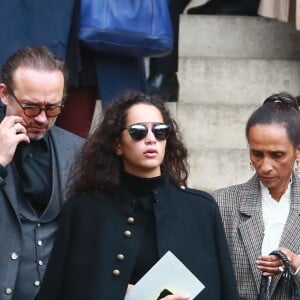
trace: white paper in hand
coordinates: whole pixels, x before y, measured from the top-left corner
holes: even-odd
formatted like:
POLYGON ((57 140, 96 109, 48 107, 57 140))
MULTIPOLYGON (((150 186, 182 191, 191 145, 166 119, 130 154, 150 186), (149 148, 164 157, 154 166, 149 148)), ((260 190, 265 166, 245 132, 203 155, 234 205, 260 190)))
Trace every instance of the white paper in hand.
POLYGON ((169 250, 135 285, 126 295, 125 300, 156 300, 163 289, 167 289, 174 294, 186 294, 190 295, 190 299, 192 299, 198 295, 205 287, 184 264, 169 250))

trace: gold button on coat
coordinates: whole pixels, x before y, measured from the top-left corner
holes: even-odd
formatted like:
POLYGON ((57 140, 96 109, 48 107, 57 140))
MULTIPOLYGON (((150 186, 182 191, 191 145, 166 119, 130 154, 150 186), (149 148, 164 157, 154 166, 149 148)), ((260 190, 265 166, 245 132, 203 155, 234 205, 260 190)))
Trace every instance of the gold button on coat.
POLYGON ((122 254, 118 254, 117 257, 117 258, 119 261, 123 261, 125 258, 126 257, 122 254))
POLYGON ((126 238, 130 238, 132 234, 131 231, 127 230, 125 232, 124 230, 124 235, 126 238))
POLYGON ((116 277, 120 276, 120 270, 116 269, 112 271, 112 274, 116 277))
POLYGON ((127 223, 130 224, 134 224, 135 220, 133 217, 128 217, 127 219, 127 223))

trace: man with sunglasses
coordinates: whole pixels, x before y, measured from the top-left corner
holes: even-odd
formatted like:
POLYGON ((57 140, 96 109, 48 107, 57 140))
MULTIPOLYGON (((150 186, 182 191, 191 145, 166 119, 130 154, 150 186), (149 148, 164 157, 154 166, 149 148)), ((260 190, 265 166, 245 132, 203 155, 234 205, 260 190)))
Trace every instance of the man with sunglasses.
POLYGON ((68 178, 69 170, 75 154, 81 147, 83 139, 73 134, 54 126, 57 117, 62 111, 65 95, 66 73, 63 62, 54 57, 52 53, 45 47, 35 46, 20 49, 10 56, 4 64, 1 71, 0 96, 4 109, 4 117, 0 124, 0 282, 0 299, 29 300, 34 299, 39 290, 40 284, 45 271, 58 223, 58 218, 65 199, 65 188, 68 178))

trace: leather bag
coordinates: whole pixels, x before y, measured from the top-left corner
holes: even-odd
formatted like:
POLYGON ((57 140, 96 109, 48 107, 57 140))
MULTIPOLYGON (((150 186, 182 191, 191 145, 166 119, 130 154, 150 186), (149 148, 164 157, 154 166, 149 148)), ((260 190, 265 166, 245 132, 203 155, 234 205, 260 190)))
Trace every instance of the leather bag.
MULTIPOLYGON (((276 250, 271 252, 269 255, 275 255, 279 257, 281 259, 285 266, 285 272, 282 274, 282 278, 279 280, 285 280, 284 285, 285 285, 289 295, 289 299, 294 300, 300 300, 300 284, 299 280, 295 274, 293 273, 291 265, 288 259, 284 253, 280 251, 276 250)), ((269 289, 269 277, 267 276, 262 275, 261 283, 260 288, 260 292, 258 298, 258 300, 271 300, 271 297, 269 289)))
POLYGON ((168 5, 168 0, 81 0, 80 26, 79 33, 79 38, 83 45, 85 45, 95 51, 118 55, 134 56, 138 57, 161 56, 166 55, 172 51, 173 41, 173 34, 168 5))

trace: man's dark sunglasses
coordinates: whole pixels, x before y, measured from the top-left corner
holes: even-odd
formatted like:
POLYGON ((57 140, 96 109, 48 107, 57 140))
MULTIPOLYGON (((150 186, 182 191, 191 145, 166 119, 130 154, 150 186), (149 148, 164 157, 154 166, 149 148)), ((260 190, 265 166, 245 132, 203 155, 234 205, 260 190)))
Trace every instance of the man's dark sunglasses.
MULTIPOLYGON (((128 132, 132 139, 136 141, 139 141, 146 137, 148 133, 148 130, 147 123, 137 123, 128 126, 122 129, 124 130, 128 130, 128 132)), ((170 131, 170 126, 166 124, 162 123, 151 123, 152 125, 151 131, 152 131, 155 137, 158 141, 162 141, 167 139, 170 131)))
POLYGON ((39 115, 42 111, 45 111, 46 116, 49 117, 54 117, 58 116, 61 112, 63 108, 63 104, 59 105, 51 105, 41 106, 33 104, 25 104, 20 101, 14 94, 15 93, 10 93, 11 95, 16 101, 23 110, 25 115, 29 117, 35 117, 39 115))

